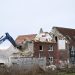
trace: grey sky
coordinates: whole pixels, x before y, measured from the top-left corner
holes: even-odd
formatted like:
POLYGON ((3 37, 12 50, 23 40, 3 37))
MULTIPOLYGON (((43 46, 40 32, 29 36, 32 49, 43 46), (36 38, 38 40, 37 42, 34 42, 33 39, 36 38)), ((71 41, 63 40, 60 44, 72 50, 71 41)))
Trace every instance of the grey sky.
POLYGON ((18 35, 27 34, 38 33, 39 29, 42 27, 44 31, 50 31, 50 29, 54 26, 59 26, 71 28, 75 28, 75 0, 0 0, 0 35, 4 34, 5 32, 9 32, 11 36, 15 39, 18 35))

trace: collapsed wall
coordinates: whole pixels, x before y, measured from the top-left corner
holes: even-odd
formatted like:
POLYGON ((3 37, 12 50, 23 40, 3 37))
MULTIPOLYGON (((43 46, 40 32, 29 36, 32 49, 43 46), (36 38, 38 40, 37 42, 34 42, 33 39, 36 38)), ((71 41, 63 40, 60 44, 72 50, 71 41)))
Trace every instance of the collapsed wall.
POLYGON ((30 45, 29 43, 28 46, 25 44, 22 44, 25 46, 26 45, 26 48, 23 48, 23 51, 20 50, 16 48, 12 45, 7 49, 5 50, 0 51, 0 58, 1 62, 0 63, 3 63, 7 65, 11 65, 12 62, 11 61, 12 59, 11 58, 12 56, 15 60, 15 57, 25 57, 23 58, 28 57, 32 57, 33 55, 33 50, 30 45))

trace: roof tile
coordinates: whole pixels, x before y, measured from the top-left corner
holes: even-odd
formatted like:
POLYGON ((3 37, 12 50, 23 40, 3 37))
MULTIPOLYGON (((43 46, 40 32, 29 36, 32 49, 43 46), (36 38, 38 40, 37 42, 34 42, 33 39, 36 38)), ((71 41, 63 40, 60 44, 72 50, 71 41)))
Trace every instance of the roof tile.
POLYGON ((28 40, 34 40, 34 39, 36 35, 37 34, 31 34, 29 35, 21 35, 17 37, 16 41, 17 43, 21 43, 26 40, 30 41, 28 40))

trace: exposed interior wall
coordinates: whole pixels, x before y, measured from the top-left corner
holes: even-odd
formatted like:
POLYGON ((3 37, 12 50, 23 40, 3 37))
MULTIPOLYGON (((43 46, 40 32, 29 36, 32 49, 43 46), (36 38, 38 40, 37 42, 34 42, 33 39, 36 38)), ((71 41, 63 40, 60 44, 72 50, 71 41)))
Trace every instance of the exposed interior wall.
POLYGON ((47 42, 51 42, 52 40, 52 38, 48 32, 45 32, 37 34, 34 40, 36 41, 47 42))

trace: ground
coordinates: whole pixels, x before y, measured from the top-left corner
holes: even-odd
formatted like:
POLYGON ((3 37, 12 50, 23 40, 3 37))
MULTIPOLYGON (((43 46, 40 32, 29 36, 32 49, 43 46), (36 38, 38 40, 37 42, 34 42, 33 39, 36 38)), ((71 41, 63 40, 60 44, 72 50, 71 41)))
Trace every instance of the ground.
POLYGON ((50 69, 44 70, 38 66, 37 67, 35 66, 30 69, 27 70, 22 68, 14 67, 12 66, 8 68, 9 67, 4 66, 0 66, 0 75, 75 75, 75 68, 65 69, 58 69, 53 71, 50 69))

